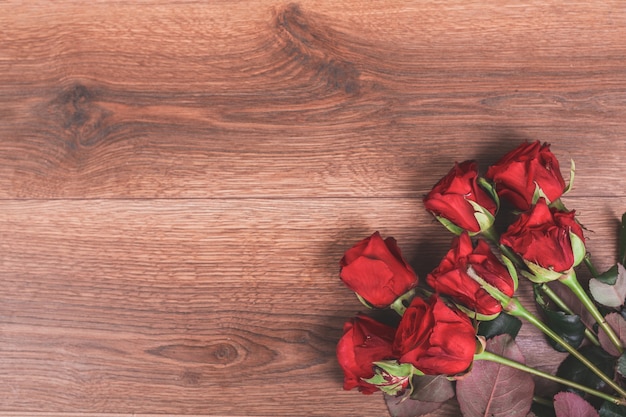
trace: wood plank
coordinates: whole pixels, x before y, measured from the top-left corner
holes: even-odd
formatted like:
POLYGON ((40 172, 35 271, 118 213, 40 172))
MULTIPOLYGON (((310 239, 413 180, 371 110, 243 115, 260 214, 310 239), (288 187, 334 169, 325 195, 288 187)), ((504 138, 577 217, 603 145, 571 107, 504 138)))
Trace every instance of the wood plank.
POLYGON ((151 1, 131 3, 31 2, 28 6, 5 1, 0 7, 0 136, 0 198, 136 198, 329 197, 419 197, 457 159, 480 158, 486 165, 524 139, 549 141, 565 163, 571 156, 583 173, 574 196, 596 191, 601 178, 607 195, 625 196, 620 162, 626 151, 625 91, 626 11, 618 0, 598 4, 539 2, 533 4, 469 2, 420 2, 419 7, 404 2, 318 1, 288 6, 265 0, 244 2, 178 3, 151 1))
MULTIPOLYGON (((377 229, 386 235, 394 235, 422 278, 445 252, 451 237, 422 210, 420 200, 400 199, 220 199, 212 200, 110 200, 0 201, 0 275, 4 286, 0 298, 0 399, 0 410, 20 412, 221 414, 233 415, 383 415, 385 410, 381 399, 341 390, 341 374, 333 354, 343 323, 362 307, 337 278, 339 257, 350 245, 377 229)), ((593 232, 588 241, 602 268, 610 264, 615 248, 614 225, 626 204, 626 198, 569 198, 565 203, 581 211, 581 219, 593 232)), ((549 369, 557 363, 535 331, 525 327, 518 340, 532 364, 549 369)), ((521 291, 524 301, 529 301, 528 286, 521 291)))

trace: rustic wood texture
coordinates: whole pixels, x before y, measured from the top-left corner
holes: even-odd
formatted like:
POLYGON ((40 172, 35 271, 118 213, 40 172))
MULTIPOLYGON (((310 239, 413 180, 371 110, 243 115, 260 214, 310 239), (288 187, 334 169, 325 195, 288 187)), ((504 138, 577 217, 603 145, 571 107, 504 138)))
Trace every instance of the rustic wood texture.
MULTIPOLYGON (((589 245, 600 267, 609 266, 615 255, 615 227, 626 206, 626 11, 623 2, 386 1, 166 1, 0 2, 0 381, 0 416, 31 417, 67 416, 104 417, 171 415, 210 416, 385 416, 383 398, 342 391, 342 376, 333 354, 343 323, 362 307, 338 279, 338 261, 346 248, 376 230, 395 236, 420 275, 424 276, 445 252, 451 237, 422 210, 421 197, 458 160, 478 158, 483 168, 524 140, 549 141, 567 173, 570 158, 577 162, 576 187, 564 200, 589 229, 589 245)), ((535 331, 525 326, 518 340, 530 364, 552 371, 562 356, 551 351, 535 331)), ((456 416, 459 410, 448 406, 435 416, 456 416)), ((531 302, 527 286, 521 287, 521 299, 531 302)))

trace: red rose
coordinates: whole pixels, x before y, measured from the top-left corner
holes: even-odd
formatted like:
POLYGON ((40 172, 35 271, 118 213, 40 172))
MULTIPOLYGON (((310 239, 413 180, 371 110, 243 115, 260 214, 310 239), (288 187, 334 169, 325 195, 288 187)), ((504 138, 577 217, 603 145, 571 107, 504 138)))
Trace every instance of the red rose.
POLYGON ((434 295, 427 302, 418 297, 414 298, 404 314, 399 325, 393 345, 394 354, 398 356, 400 363, 409 363, 419 370, 428 375, 454 375, 467 370, 473 359, 476 346, 475 330, 468 316, 447 306, 441 299, 434 295))
POLYGON ((362 380, 373 377, 375 373, 373 363, 393 358, 392 347, 396 329, 378 322, 368 316, 359 314, 344 325, 344 334, 337 346, 337 357, 344 374, 344 390, 350 390, 357 387, 363 393, 370 394, 376 391, 378 387, 362 380))
POLYGON ((438 293, 447 295, 471 311, 487 317, 497 315, 501 310, 501 303, 495 299, 484 290, 479 283, 470 276, 468 269, 491 285, 497 288, 508 297, 512 297, 515 290, 515 283, 507 269, 492 252, 486 241, 479 239, 475 248, 468 234, 464 233, 453 240, 452 247, 436 269, 429 274, 426 279, 428 284, 438 293))
POLYGON ((388 306, 401 296, 418 284, 418 278, 413 270, 403 258, 394 238, 390 237, 383 240, 378 232, 358 243, 346 252, 340 262, 341 268, 340 277, 345 284, 371 305, 378 308, 383 308, 388 306))
POLYGON ((486 176, 495 183, 496 190, 499 196, 509 201, 517 208, 523 211, 528 210, 531 206, 538 186, 550 203, 560 198, 565 189, 565 183, 560 171, 558 160, 550 150, 550 145, 537 142, 525 143, 505 155, 495 164, 488 169, 486 176))
POLYGON ((491 226, 497 209, 497 205, 488 193, 478 185, 478 175, 477 166, 474 161, 466 161, 459 164, 457 163, 451 171, 437 183, 424 199, 424 206, 438 218, 442 218, 450 222, 456 227, 474 234, 479 232, 483 229, 491 226), (488 224, 482 224, 483 220, 489 218, 488 224), (485 213, 490 213, 486 218, 485 213))
POLYGON ((542 197, 529 212, 522 213, 501 237, 501 243, 509 247, 520 256, 536 275, 544 275, 545 280, 555 279, 581 262, 585 254, 583 232, 581 226, 575 221, 575 211, 560 211, 547 205, 542 197))

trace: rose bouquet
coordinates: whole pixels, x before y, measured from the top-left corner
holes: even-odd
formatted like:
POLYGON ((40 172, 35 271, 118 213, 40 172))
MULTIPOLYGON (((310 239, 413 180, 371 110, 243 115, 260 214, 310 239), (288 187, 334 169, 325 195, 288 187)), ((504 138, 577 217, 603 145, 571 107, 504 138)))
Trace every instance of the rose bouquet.
POLYGON ((428 414, 447 404, 456 402, 463 416, 569 416, 590 417, 626 416, 626 352, 626 311, 623 307, 626 296, 626 214, 622 217, 617 263, 605 273, 597 272, 585 245, 585 230, 574 213, 564 206, 560 197, 571 189, 575 168, 572 161, 568 184, 563 178, 558 161, 547 144, 535 142, 523 144, 504 156, 481 176, 474 160, 458 163, 424 197, 424 207, 454 235, 450 248, 437 267, 421 280, 404 258, 395 239, 374 233, 347 250, 340 262, 340 278, 370 311, 358 314, 344 325, 344 333, 337 346, 337 357, 344 374, 344 390, 357 389, 366 395, 382 390, 391 416, 414 417, 428 414), (553 375, 527 365, 515 339, 523 321, 540 329, 555 349, 569 353, 553 375), (519 279, 532 286, 539 317, 524 306, 516 296, 519 279), (555 389, 538 396, 534 389, 537 377, 552 381, 555 389), (588 268, 592 277, 586 290, 575 274, 582 264, 588 268))

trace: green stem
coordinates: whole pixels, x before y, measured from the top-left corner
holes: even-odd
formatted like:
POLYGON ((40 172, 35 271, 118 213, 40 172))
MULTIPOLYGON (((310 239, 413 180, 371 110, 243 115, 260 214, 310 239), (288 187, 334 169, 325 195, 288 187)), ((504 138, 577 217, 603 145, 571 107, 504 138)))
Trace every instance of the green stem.
POLYGON ((487 351, 482 352, 474 355, 474 360, 485 360, 497 363, 535 375, 561 384, 587 393, 603 399, 617 405, 626 405, 626 400, 623 398, 617 398, 585 386, 533 368, 512 360, 487 351))
POLYGON ((526 267, 522 259, 509 248, 505 245, 501 244, 499 235, 493 226, 488 229, 481 232, 484 238, 490 241, 497 246, 501 253, 509 259, 516 266, 520 268, 526 268, 526 267))
POLYGON ((575 272, 572 270, 567 274, 565 274, 558 280, 563 284, 569 288, 577 297, 599 325, 601 329, 603 329, 612 343, 617 349, 620 354, 624 351, 619 338, 599 311, 594 303, 587 294, 577 280, 575 272))
MULTIPOLYGON (((554 291, 545 283, 541 284, 536 284, 541 291, 549 298, 553 301, 560 310, 568 314, 572 315, 576 315, 554 291)), ((595 334, 589 329, 585 328, 584 334, 590 342, 597 346, 601 346, 595 334)))
POLYGON ((590 257, 589 253, 587 253, 583 259, 583 261, 593 277, 596 278, 600 275, 598 271, 593 264, 590 257))
POLYGON ((536 327, 549 337, 562 346, 569 353, 577 359, 624 398, 626 398, 626 391, 622 388, 614 381, 605 374, 594 364, 585 357, 556 333, 547 326, 521 304, 517 298, 512 298, 508 304, 504 308, 507 313, 513 316, 523 318, 536 327))

